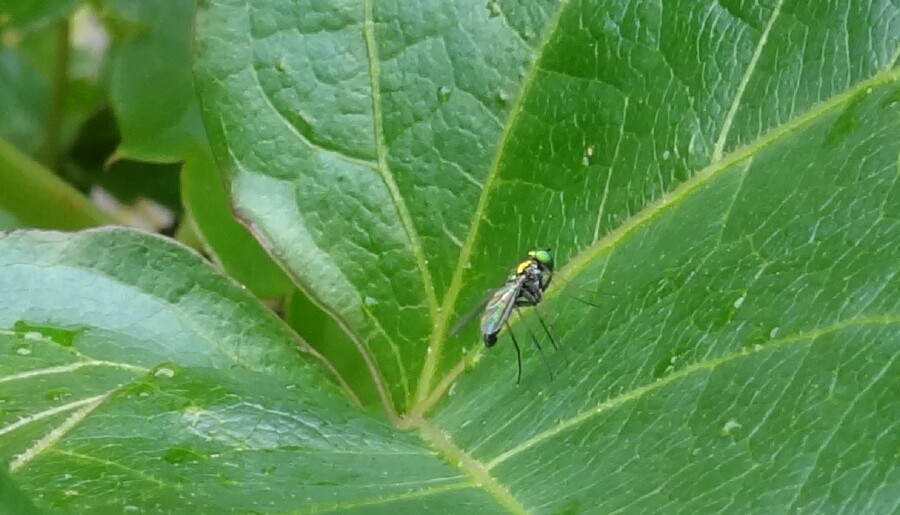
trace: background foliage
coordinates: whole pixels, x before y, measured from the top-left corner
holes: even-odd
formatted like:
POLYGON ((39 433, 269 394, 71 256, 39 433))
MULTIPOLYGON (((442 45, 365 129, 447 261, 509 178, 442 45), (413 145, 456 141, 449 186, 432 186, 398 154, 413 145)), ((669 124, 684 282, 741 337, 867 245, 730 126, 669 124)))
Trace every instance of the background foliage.
MULTIPOLYGON (((0 511, 467 511, 480 512, 806 511, 895 512, 900 498, 898 345, 900 328, 900 6, 888 0, 865 2, 611 0, 328 2, 6 0, 0 3, 0 225, 0 314, 0 462, 0 511), (483 353, 475 327, 450 338, 447 330, 532 247, 551 246, 561 267, 541 311, 566 350, 548 357, 556 379, 549 380, 535 351, 525 348, 525 380, 515 385, 515 355, 504 335, 496 349, 483 353), (92 228, 111 224, 139 226, 158 235, 122 228, 92 228)), ((524 344, 538 322, 528 315, 512 324, 524 344)))

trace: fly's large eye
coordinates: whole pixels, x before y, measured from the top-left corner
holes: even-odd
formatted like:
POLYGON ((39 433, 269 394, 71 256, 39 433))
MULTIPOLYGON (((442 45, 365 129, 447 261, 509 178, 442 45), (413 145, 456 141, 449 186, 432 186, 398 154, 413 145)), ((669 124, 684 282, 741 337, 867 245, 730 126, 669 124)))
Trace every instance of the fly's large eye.
POLYGON ((531 252, 532 256, 540 263, 545 266, 552 269, 553 267, 553 258, 551 254, 549 249, 542 249, 531 252))

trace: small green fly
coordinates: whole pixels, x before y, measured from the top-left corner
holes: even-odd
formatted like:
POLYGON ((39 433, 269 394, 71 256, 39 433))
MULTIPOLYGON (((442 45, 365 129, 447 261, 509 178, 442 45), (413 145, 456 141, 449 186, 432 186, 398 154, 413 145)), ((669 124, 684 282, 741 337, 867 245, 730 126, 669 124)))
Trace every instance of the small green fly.
MULTIPOLYGON (((464 317, 451 329, 450 334, 455 334, 470 322, 482 308, 481 331, 484 345, 489 348, 496 344, 498 335, 503 327, 507 328, 513 342, 517 356, 517 385, 520 381, 522 370, 520 347, 514 333, 509 325, 509 319, 514 310, 521 317, 518 308, 535 306, 542 301, 544 292, 550 285, 554 270, 554 261, 550 248, 533 250, 528 253, 526 259, 519 263, 503 285, 489 293, 479 306, 468 315, 464 317)), ((524 324, 544 363, 552 380, 552 373, 537 337, 527 324, 524 324)), ((560 349, 539 312, 534 312, 555 350, 560 349)))

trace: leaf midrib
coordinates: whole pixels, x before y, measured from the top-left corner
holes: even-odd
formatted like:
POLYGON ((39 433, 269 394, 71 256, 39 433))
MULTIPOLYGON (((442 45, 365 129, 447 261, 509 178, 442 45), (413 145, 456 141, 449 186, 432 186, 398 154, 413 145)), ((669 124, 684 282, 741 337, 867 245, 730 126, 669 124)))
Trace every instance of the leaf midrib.
POLYGON ((434 394, 430 387, 440 360, 448 329, 450 319, 462 288, 463 276, 473 251, 486 207, 497 180, 502 157, 505 153, 514 127, 522 111, 524 101, 537 74, 540 58, 544 48, 555 33, 560 20, 570 0, 561 0, 556 11, 548 23, 540 42, 532 53, 532 60, 512 107, 507 122, 503 127, 498 145, 485 179, 481 194, 469 224, 469 230, 460 252, 450 284, 434 323, 425 361, 419 377, 414 401, 409 411, 413 416, 420 417, 429 409, 428 401, 434 394))
MULTIPOLYGON (((372 0, 364 0, 364 11, 363 30, 369 67, 370 87, 372 102, 373 127, 377 162, 376 170, 388 190, 410 244, 421 279, 430 318, 433 322, 439 315, 440 310, 436 295, 434 282, 427 265, 424 249, 408 208, 387 162, 387 147, 384 134, 380 80, 380 64, 377 45, 372 0)), ((403 384, 406 397, 403 404, 406 408, 410 405, 409 391, 404 364, 400 363, 403 384)), ((396 411, 396 406, 384 406, 388 412, 396 411)), ((380 375, 374 375, 373 380, 378 381, 380 375)))

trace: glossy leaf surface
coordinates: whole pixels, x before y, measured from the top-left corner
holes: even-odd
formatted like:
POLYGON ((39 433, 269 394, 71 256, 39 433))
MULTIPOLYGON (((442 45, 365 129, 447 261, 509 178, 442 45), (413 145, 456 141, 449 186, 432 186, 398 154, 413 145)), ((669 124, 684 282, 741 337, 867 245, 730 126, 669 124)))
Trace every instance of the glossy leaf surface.
MULTIPOLYGON (((146 431, 151 451, 132 453, 130 468, 164 476, 164 439, 178 442, 171 460, 193 466, 185 473, 250 485, 244 493, 275 492, 273 509, 350 508, 391 512, 460 509, 482 512, 645 512, 782 511, 891 513, 898 508, 900 375, 900 181, 897 174, 900 151, 900 12, 892 2, 599 2, 298 2, 291 4, 213 0, 198 4, 196 75, 213 148, 228 176, 233 203, 274 256, 350 336, 374 377, 386 411, 403 433, 356 411, 328 381, 324 364, 286 352, 290 332, 242 295, 208 301, 217 316, 188 309, 182 316, 192 327, 177 338, 155 333, 176 323, 139 325, 116 341, 142 346, 136 370, 109 367, 110 384, 148 384, 169 403, 139 408, 144 390, 119 389, 95 408, 135 415, 210 412, 236 398, 308 423, 286 425, 287 450, 265 455, 205 448, 210 438, 146 431), (515 355, 505 334, 489 353, 480 352, 475 327, 450 340, 446 330, 534 246, 553 247, 559 270, 541 312, 567 353, 551 356, 557 379, 548 381, 535 352, 527 352, 523 384, 515 386, 515 355), (218 466, 215 456, 287 465, 291 481, 233 475, 254 465, 218 466), (347 443, 351 436, 420 454, 411 465, 347 443), (337 434, 322 455, 297 456, 318 441, 303 426, 328 427, 337 434), (255 349, 236 374, 220 349, 255 349), (596 309, 571 298, 577 291, 609 293, 596 309), (207 331, 220 346, 194 341, 193 331, 207 331), (162 343, 177 341, 178 359, 162 343), (160 365, 173 372, 171 379, 157 376, 160 365), (341 462, 334 449, 353 451, 341 462)), ((126 301, 47 323, 43 304, 76 307, 71 278, 54 273, 30 251, 3 269, 14 285, 28 283, 47 293, 6 319, 11 345, 22 344, 16 321, 55 327, 93 316, 130 327, 126 301), (42 271, 25 275, 35 259, 42 271)), ((134 488, 143 506, 186 507, 236 505, 237 490, 206 484, 171 491, 134 488)), ((180 289, 200 282, 192 262, 149 255, 122 280, 170 299, 165 280, 142 275, 158 266, 180 289)), ((56 264, 107 258, 126 274, 124 249, 102 254, 61 243, 56 264)), ((258 441, 275 422, 249 425, 240 417, 220 422, 216 432, 258 441)), ((61 439, 72 454, 117 442, 120 434, 102 418, 109 436, 61 439)), ((30 496, 48 482, 34 459, 13 474, 30 496)), ((118 355, 100 337, 95 359, 122 362, 118 355)), ((85 391, 83 410, 103 392, 85 391)), ((34 288, 19 287, 1 298, 17 298, 34 288)), ((132 500, 107 496, 110 507, 132 500)), ((528 338, 521 321, 512 330, 528 338)))
POLYGON ((0 448, 14 478, 41 507, 85 513, 101 511, 278 511, 349 508, 393 501, 417 511, 422 502, 457 501, 490 507, 492 501, 458 470, 448 466, 418 439, 364 415, 339 392, 330 373, 279 320, 249 294, 216 273, 196 255, 163 239, 131 231, 115 229, 89 231, 74 236, 55 233, 11 233, 0 239, 0 327, 0 448))

